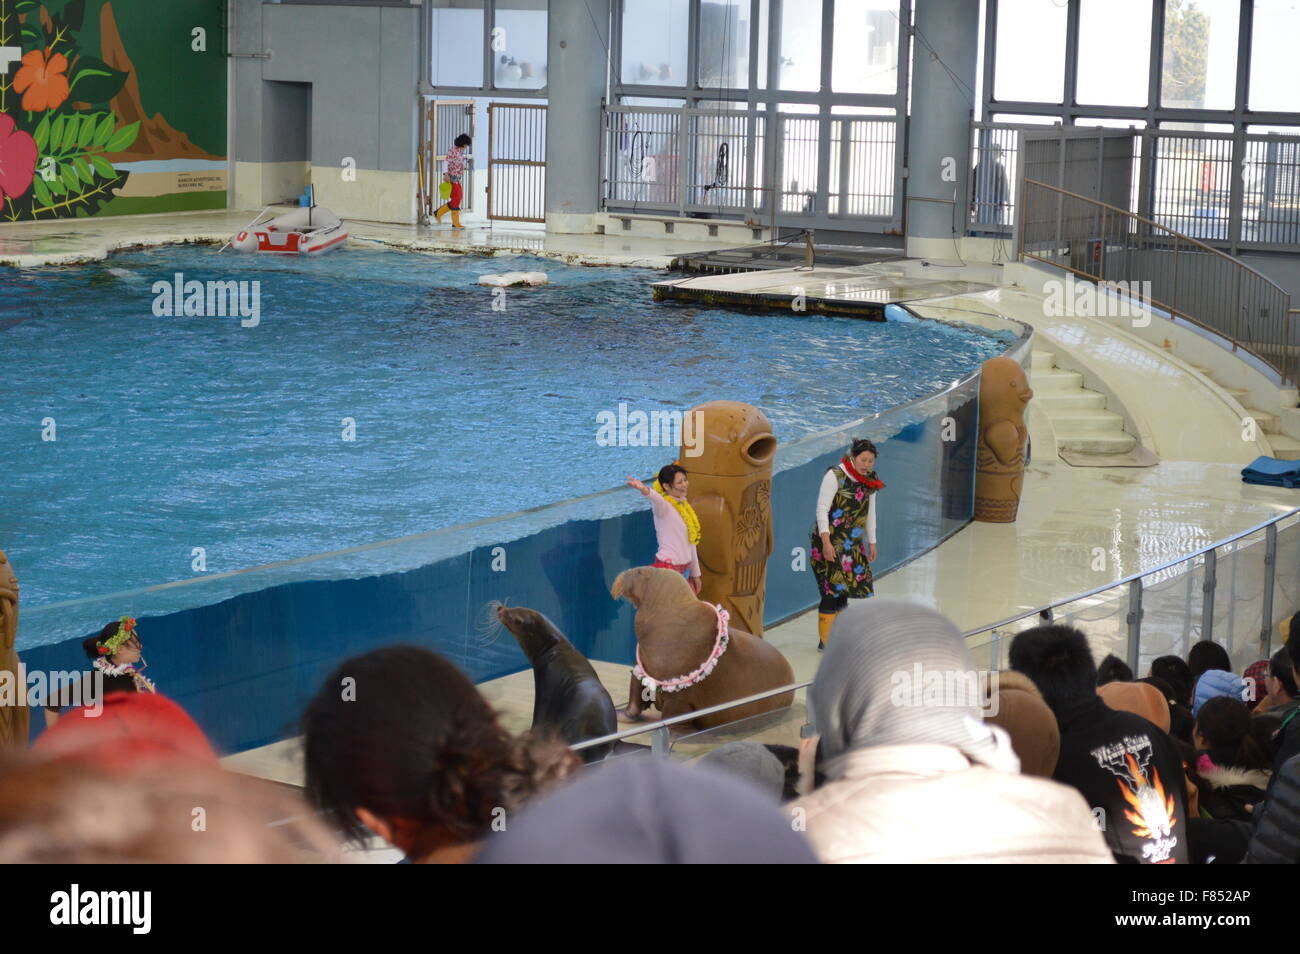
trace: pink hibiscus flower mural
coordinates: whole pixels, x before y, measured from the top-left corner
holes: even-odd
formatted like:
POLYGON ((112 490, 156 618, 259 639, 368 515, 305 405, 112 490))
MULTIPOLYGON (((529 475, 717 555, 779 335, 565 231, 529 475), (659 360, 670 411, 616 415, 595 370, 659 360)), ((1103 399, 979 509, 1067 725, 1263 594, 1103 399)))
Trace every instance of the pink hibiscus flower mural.
POLYGON ((16 124, 13 118, 6 114, 0 114, 0 197, 17 198, 27 191, 34 177, 38 151, 34 138, 30 134, 15 129, 16 124))

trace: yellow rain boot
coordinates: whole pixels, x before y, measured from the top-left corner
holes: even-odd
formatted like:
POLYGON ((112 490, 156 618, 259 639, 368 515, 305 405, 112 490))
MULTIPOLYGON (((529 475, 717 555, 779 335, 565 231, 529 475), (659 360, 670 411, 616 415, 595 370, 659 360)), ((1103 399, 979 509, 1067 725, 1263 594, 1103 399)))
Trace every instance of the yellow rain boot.
POLYGON ((818 613, 819 651, 825 650, 829 633, 836 616, 834 613, 818 613))
POLYGON ((441 225, 442 217, 449 209, 449 204, 444 204, 435 211, 435 220, 441 225))
POLYGON ((452 225, 453 229, 463 229, 460 219, 460 210, 451 210, 452 225))

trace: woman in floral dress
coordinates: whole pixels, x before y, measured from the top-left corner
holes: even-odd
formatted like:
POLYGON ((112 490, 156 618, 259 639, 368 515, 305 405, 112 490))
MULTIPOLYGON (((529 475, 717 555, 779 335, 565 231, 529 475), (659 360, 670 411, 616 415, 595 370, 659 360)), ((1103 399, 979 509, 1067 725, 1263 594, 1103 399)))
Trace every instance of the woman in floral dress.
POLYGON ((821 598, 818 620, 820 650, 824 649, 835 616, 846 607, 849 599, 871 597, 874 591, 870 563, 876 560, 876 529, 878 505, 873 503, 876 493, 884 487, 874 470, 878 450, 870 440, 855 439, 849 451, 835 467, 828 469, 820 487, 811 539, 810 555, 821 598))

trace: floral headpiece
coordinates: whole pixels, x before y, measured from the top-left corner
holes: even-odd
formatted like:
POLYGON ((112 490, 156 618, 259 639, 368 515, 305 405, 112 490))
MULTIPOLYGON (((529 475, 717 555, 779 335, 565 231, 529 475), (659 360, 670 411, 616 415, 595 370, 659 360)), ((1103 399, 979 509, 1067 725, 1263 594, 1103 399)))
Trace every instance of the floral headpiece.
POLYGON ((136 619, 124 615, 120 620, 119 628, 114 635, 97 643, 99 655, 108 656, 115 654, 122 645, 136 635, 136 619))

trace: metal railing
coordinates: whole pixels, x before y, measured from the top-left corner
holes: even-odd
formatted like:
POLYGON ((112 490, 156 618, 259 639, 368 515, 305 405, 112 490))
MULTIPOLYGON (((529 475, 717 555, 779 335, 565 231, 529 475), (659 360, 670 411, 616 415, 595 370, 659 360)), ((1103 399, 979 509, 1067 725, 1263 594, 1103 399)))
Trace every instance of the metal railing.
POLYGON ((1021 177, 1041 181, 1131 210, 1170 229, 1212 245, 1237 248, 1294 250, 1300 243, 1300 136, 1237 133, 1210 133, 1193 130, 1026 125, 972 122, 972 171, 967 198, 969 203, 968 231, 977 234, 1012 234, 1021 177), (1053 147, 1036 150, 1049 160, 1045 168, 1026 146, 1053 147))
POLYGON ((1291 297, 1278 284, 1230 255, 1142 216, 1030 178, 1023 180, 1018 228, 1020 257, 1056 266, 1091 280, 1106 283, 1141 303, 1155 306, 1225 338, 1234 349, 1246 350, 1273 369, 1283 384, 1294 385, 1300 377, 1300 327, 1289 313, 1291 297))
MULTIPOLYGON (((440 99, 425 97, 421 103, 419 151, 417 161, 418 185, 420 204, 417 214, 423 219, 430 217, 441 204, 440 188, 447 153, 458 135, 467 134, 473 139, 475 131, 474 101, 470 99, 440 99)), ((468 152, 465 156, 464 193, 461 207, 463 211, 472 211, 474 158, 468 152)))
POLYGON ((732 218, 760 224, 772 217, 773 193, 782 224, 805 229, 834 223, 892 228, 901 223, 898 118, 884 115, 826 115, 761 111, 743 108, 607 106, 603 109, 604 129, 601 146, 602 208, 611 212, 732 218))
MULTIPOLYGON (((1064 599, 1022 611, 963 633, 972 654, 990 670, 1005 669, 1014 628, 1038 625, 1048 613, 1053 622, 1083 629, 1093 645, 1125 659, 1136 674, 1145 670, 1151 659, 1168 654, 1184 656, 1195 641, 1213 639, 1226 647, 1237 670, 1271 653, 1275 620, 1300 609, 1300 518, 1298 507, 1186 555, 1064 599), (1279 604, 1288 608, 1281 615, 1275 611, 1279 604)), ((580 750, 650 734, 652 753, 666 755, 673 749, 672 729, 699 718, 812 686, 812 680, 806 680, 708 708, 577 743, 571 748, 580 750)))

